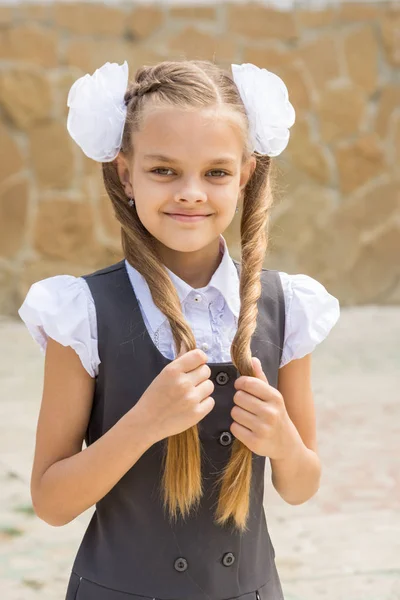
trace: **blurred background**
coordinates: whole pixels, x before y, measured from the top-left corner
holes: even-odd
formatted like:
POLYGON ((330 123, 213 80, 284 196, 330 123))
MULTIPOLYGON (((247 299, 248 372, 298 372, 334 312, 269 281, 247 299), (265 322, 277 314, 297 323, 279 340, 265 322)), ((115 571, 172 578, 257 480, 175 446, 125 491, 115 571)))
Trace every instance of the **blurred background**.
MULTIPOLYGON (((69 136, 66 127, 68 90, 77 78, 107 63, 128 61, 132 78, 137 67, 165 59, 208 58, 228 68, 231 63, 251 62, 279 74, 286 82, 297 117, 287 150, 275 160, 275 201, 264 267, 313 276, 341 301, 342 318, 325 342, 316 349, 313 375, 321 459, 324 471, 321 491, 304 506, 287 506, 275 493, 266 474, 266 511, 286 600, 400 600, 400 408, 400 187, 400 3, 396 1, 335 1, 277 0, 269 2, 147 2, 0 2, 0 475, 0 600, 63 600, 70 568, 91 511, 62 528, 52 528, 35 517, 30 504, 29 479, 43 378, 43 357, 16 314, 32 282, 61 273, 78 276, 121 260, 120 232, 102 183, 99 164, 86 158, 69 136)), ((232 256, 240 259, 239 216, 225 234, 232 256)))

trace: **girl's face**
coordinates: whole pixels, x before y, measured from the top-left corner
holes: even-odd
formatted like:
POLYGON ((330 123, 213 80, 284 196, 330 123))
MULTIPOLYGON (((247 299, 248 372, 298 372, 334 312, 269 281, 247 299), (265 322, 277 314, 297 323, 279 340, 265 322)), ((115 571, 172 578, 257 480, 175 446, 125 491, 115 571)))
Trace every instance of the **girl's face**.
POLYGON ((195 252, 219 240, 220 235, 229 225, 234 217, 239 197, 255 166, 255 159, 252 155, 246 164, 242 164, 243 148, 242 134, 227 117, 213 110, 189 110, 167 107, 149 111, 144 118, 141 130, 133 134, 133 158, 131 164, 126 163, 124 156, 119 164, 119 174, 128 195, 133 196, 138 215, 144 226, 162 246, 180 253, 195 252), (201 214, 201 218, 180 219, 171 217, 171 213, 201 214))

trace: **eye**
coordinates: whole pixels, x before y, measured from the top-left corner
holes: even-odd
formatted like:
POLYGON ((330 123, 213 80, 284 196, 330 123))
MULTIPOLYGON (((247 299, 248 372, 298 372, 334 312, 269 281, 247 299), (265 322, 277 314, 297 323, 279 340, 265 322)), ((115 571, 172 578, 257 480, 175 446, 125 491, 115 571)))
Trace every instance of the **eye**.
POLYGON ((165 173, 165 171, 171 171, 171 169, 165 168, 157 168, 150 171, 153 173, 155 173, 161 175, 168 175, 171 173, 165 173))
POLYGON ((222 172, 223 176, 228 175, 229 175, 228 173, 222 170, 212 170, 208 172, 211 173, 217 173, 221 174, 222 172))

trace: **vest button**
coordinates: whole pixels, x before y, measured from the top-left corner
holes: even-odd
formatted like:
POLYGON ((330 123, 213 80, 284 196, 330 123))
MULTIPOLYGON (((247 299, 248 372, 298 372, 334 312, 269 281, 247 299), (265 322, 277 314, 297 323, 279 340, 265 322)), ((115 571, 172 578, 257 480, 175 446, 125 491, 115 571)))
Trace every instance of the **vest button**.
POLYGON ((174 568, 178 571, 181 572, 185 571, 188 567, 188 564, 186 559, 181 557, 177 559, 176 559, 174 564, 174 568))
POLYGON ((225 385, 229 380, 229 376, 226 372, 220 371, 216 376, 216 380, 219 385, 225 385))
POLYGON ((224 555, 222 561, 225 566, 231 566, 235 560, 235 557, 233 553, 229 552, 224 555))
POLYGON ((232 442, 232 435, 229 431, 226 431, 222 432, 219 438, 219 441, 221 445, 226 446, 230 445, 232 442))

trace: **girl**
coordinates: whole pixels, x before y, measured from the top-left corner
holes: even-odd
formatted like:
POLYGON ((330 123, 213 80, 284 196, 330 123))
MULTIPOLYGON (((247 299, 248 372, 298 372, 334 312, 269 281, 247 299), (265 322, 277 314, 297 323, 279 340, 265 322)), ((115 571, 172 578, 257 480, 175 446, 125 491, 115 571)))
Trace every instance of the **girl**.
POLYGON ((272 201, 270 185, 271 158, 285 149, 295 117, 286 86, 278 76, 250 64, 232 65, 232 74, 206 61, 182 61, 140 68, 129 85, 127 65, 108 64, 73 83, 68 99, 68 131, 87 156, 102 163, 105 186, 121 226, 124 261, 81 277, 59 275, 34 283, 18 313, 46 354, 43 398, 39 417, 31 485, 35 513, 50 525, 62 526, 95 504, 96 508, 74 560, 66 600, 283 600, 283 595, 263 507, 265 457, 271 460, 273 485, 285 501, 293 505, 305 502, 318 491, 320 476, 310 375, 312 349, 325 338, 339 317, 339 303, 319 282, 305 275, 291 275, 261 267, 267 250, 267 227, 272 201), (232 220, 241 203, 241 263, 230 258, 223 233, 232 220))

